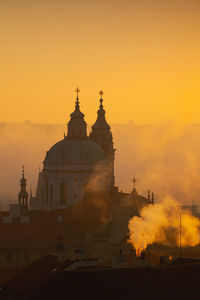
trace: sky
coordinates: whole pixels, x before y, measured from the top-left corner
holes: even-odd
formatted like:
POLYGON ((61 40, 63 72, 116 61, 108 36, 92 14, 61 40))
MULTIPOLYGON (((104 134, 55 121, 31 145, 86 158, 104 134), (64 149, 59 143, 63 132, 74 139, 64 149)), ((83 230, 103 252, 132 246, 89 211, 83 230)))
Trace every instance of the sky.
POLYGON ((86 120, 89 124, 95 121, 100 89, 104 91, 104 103, 111 123, 126 123, 131 120, 136 124, 176 122, 189 123, 200 123, 200 72, 200 37, 199 33, 200 23, 200 0, 184 0, 122 0, 39 0, 0 0, 0 64, 1 68, 0 77, 0 122, 22 122, 26 120, 42 123, 61 123, 66 122, 74 107, 75 89, 79 85, 81 108, 86 116, 86 120))

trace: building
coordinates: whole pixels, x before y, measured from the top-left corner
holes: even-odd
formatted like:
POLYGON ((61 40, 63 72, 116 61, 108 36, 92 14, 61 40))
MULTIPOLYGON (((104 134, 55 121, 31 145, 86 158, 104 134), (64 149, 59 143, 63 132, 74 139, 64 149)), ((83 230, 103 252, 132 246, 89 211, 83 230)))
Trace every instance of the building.
POLYGON ((56 299, 130 299, 134 297, 141 299, 199 299, 199 278, 200 266, 199 262, 175 264, 171 264, 166 266, 155 267, 127 268, 98 268, 96 260, 80 261, 74 262, 66 261, 64 266, 59 264, 54 256, 47 256, 31 265, 5 284, 0 291, 0 299, 56 299))
POLYGON ((103 107, 103 100, 102 98, 103 92, 100 92, 100 104, 97 119, 92 128, 91 133, 87 136, 87 125, 84 119, 84 115, 80 110, 79 95, 79 89, 76 89, 77 94, 74 113, 73 111, 70 116, 71 118, 68 124, 68 131, 62 140, 52 146, 46 154, 43 164, 43 169, 39 174, 36 196, 31 199, 30 205, 32 210, 47 210, 64 209, 79 202, 83 197, 86 190, 95 191, 105 191, 112 192, 116 189, 114 181, 114 158, 115 150, 113 144, 113 139, 111 131, 105 117, 105 111, 103 107))
POLYGON ((62 140, 51 147, 44 159, 43 168, 39 173, 37 189, 34 198, 31 191, 30 197, 26 190, 26 180, 23 167, 18 198, 18 203, 12 204, 9 211, 0 211, 0 238, 3 242, 0 246, 0 265, 4 268, 14 266, 21 267, 49 253, 54 255, 58 250, 56 246, 60 238, 68 244, 68 258, 74 258, 74 252, 84 246, 86 258, 97 257, 100 264, 112 263, 112 257, 119 254, 120 249, 127 249, 128 223, 129 219, 135 215, 139 215, 142 207, 153 203, 154 199, 150 197, 150 191, 147 198, 138 194, 135 186, 136 180, 133 180, 133 190, 129 193, 119 192, 115 184, 114 168, 115 150, 110 126, 106 121, 102 98, 103 92, 100 92, 100 103, 96 121, 92 127, 89 136, 87 132, 87 125, 84 119, 84 114, 80 111, 79 94, 78 88, 74 111, 70 116, 67 133, 62 140))

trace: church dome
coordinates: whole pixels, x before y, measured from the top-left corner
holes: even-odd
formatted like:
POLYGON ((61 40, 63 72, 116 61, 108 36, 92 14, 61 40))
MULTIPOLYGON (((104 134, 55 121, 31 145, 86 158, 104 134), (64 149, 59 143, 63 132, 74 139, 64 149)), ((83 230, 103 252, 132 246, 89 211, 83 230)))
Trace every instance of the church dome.
POLYGON ((44 166, 50 164, 81 164, 94 165, 98 163, 104 159, 104 152, 99 145, 92 141, 87 139, 80 140, 78 139, 71 139, 65 138, 57 143, 48 151, 47 152, 44 162, 44 166))

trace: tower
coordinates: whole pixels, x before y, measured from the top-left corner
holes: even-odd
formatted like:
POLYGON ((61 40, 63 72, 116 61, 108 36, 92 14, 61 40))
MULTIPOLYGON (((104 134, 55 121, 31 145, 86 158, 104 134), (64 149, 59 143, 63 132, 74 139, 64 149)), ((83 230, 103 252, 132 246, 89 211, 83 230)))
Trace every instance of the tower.
POLYGON ((87 133, 87 125, 84 119, 84 114, 80 111, 79 94, 79 90, 77 87, 76 92, 77 94, 75 104, 75 109, 70 115, 70 119, 68 123, 68 131, 65 137, 53 145, 46 153, 43 170, 39 172, 38 183, 36 192, 36 196, 31 202, 31 209, 44 210, 65 209, 72 205, 74 205, 83 199, 86 188, 91 187, 95 191, 102 191, 106 185, 99 173, 101 173, 95 166, 99 166, 104 159, 104 151, 97 143, 88 138, 87 133))
POLYGON ((22 168, 22 177, 20 181, 20 186, 21 188, 19 193, 18 194, 18 198, 20 210, 22 213, 26 212, 28 209, 28 192, 26 190, 26 183, 27 181, 24 176, 24 165, 22 168))
POLYGON ((99 92, 100 96, 100 104, 99 109, 97 112, 97 119, 92 128, 89 138, 95 142, 103 149, 105 158, 105 162, 107 177, 108 186, 107 187, 109 191, 113 191, 114 189, 115 184, 114 173, 114 165, 115 151, 113 143, 113 139, 110 127, 106 120, 105 115, 105 111, 103 105, 103 101, 102 97, 103 93, 102 91, 99 92))
POLYGON ((66 138, 71 139, 86 139, 87 137, 87 125, 84 119, 84 115, 80 110, 80 106, 78 94, 80 91, 77 87, 76 91, 77 95, 76 100, 74 113, 73 111, 70 116, 71 118, 69 122, 68 123, 68 133, 66 138))

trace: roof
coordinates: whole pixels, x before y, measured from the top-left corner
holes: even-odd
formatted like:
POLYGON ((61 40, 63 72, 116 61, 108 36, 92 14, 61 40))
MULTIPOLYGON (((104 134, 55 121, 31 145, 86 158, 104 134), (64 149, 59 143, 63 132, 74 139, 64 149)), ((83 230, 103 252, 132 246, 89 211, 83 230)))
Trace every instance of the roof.
POLYGON ((44 162, 44 166, 48 165, 49 164, 55 164, 59 163, 66 164, 96 164, 101 161, 104 157, 104 153, 100 146, 98 145, 94 142, 90 140, 86 139, 70 139, 66 138, 53 145, 51 148, 47 153, 44 162))
POLYGON ((10 280, 3 287, 4 291, 10 291, 15 294, 18 295, 26 295, 32 292, 40 287, 44 284, 48 282, 48 280, 52 275, 52 271, 56 266, 57 268, 59 264, 57 261, 57 257, 52 255, 48 255, 37 261, 33 263, 10 280))
POLYGON ((169 268, 149 268, 135 269, 109 270, 83 271, 67 272, 63 271, 59 272, 53 277, 37 292, 29 299, 68 299, 69 296, 73 296, 73 299, 80 299, 84 298, 91 299, 126 299, 137 296, 140 299, 199 299, 199 279, 200 265, 196 264, 191 266, 187 265, 183 269, 179 267, 169 268))
POLYGON ((171 261, 168 265, 179 265, 186 264, 190 264, 194 263, 197 264, 199 263, 200 265, 200 259, 196 258, 188 258, 180 257, 176 259, 171 261))

